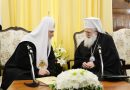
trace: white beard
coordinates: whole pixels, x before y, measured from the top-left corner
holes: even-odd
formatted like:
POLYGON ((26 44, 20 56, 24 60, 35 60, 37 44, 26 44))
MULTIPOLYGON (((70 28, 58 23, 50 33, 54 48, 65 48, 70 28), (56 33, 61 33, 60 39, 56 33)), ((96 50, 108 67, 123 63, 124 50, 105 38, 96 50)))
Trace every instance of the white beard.
POLYGON ((94 43, 97 37, 97 35, 93 35, 93 36, 89 38, 87 36, 84 41, 84 46, 90 48, 94 43))

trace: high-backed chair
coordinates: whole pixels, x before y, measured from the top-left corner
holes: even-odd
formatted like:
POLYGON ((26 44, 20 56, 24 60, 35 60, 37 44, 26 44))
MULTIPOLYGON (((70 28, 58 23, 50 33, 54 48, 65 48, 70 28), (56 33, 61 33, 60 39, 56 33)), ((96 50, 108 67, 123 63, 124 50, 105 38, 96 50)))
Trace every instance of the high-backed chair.
MULTIPOLYGON (((74 43, 75 47, 75 49, 74 52, 83 40, 84 40, 85 36, 84 30, 83 30, 79 32, 75 32, 73 36, 74 43)), ((68 64, 68 69, 71 69, 74 62, 74 60, 70 60, 66 63, 68 64)))
POLYGON ((128 70, 127 71, 127 74, 130 75, 130 69, 129 71, 130 67, 130 29, 129 29, 123 28, 125 29, 116 30, 118 31, 113 32, 113 38, 118 51, 120 58, 121 58, 125 60, 125 64, 124 69, 128 70))
POLYGON ((16 27, 12 27, 10 28, 9 28, 5 30, 1 30, 0 33, 0 74, 1 76, 1 71, 3 68, 5 64, 10 57, 12 55, 18 44, 25 34, 26 36, 26 34, 30 32, 22 28, 16 27))
POLYGON ((26 36, 26 34, 30 32, 22 28, 18 27, 11 27, 9 28, 4 30, 0 30, 0 83, 1 85, 2 78, 2 74, 4 67, 4 66, 7 61, 11 56, 16 48, 18 44, 25 34, 26 36))

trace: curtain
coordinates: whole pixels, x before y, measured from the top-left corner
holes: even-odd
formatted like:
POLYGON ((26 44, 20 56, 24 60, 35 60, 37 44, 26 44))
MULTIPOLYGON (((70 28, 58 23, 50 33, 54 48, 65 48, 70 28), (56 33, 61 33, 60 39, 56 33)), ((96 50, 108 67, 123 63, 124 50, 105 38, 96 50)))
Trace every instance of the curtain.
POLYGON ((83 18, 88 17, 99 17, 101 20, 103 24, 103 26, 106 31, 111 33, 113 31, 112 28, 112 0, 2 0, 2 25, 3 29, 5 29, 9 27, 13 27, 15 26, 22 27, 30 31, 32 31, 39 23, 41 19, 45 16, 49 15, 54 17, 56 24, 56 28, 55 35, 53 39, 53 43, 56 43, 57 45, 61 44, 62 46, 62 47, 66 48, 69 53, 70 59, 73 59, 74 53, 74 47, 73 34, 78 31, 81 31, 83 28, 83 18))

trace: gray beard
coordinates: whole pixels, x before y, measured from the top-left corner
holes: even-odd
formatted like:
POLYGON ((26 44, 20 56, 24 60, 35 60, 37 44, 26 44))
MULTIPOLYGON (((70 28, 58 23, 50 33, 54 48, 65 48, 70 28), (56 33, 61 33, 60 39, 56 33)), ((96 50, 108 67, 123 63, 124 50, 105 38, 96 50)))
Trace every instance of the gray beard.
POLYGON ((93 35, 93 36, 89 38, 87 36, 84 40, 84 46, 88 48, 90 48, 94 43, 97 37, 97 35, 93 35))

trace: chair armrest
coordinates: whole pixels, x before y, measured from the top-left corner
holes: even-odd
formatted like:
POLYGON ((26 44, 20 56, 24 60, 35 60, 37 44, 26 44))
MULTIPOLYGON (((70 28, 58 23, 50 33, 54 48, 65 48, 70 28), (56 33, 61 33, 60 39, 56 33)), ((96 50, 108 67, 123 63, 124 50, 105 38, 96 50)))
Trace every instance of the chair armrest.
POLYGON ((127 62, 123 59, 120 59, 121 64, 123 67, 126 63, 127 62))
POLYGON ((122 68, 121 66, 122 72, 121 73, 125 75, 127 75, 126 70, 126 61, 124 59, 120 59, 121 64, 122 68))
POLYGON ((71 62, 74 62, 74 60, 68 60, 67 63, 68 69, 71 69, 71 62))
POLYGON ((0 65, 0 76, 2 76, 2 72, 4 68, 4 66, 2 65, 0 65))

